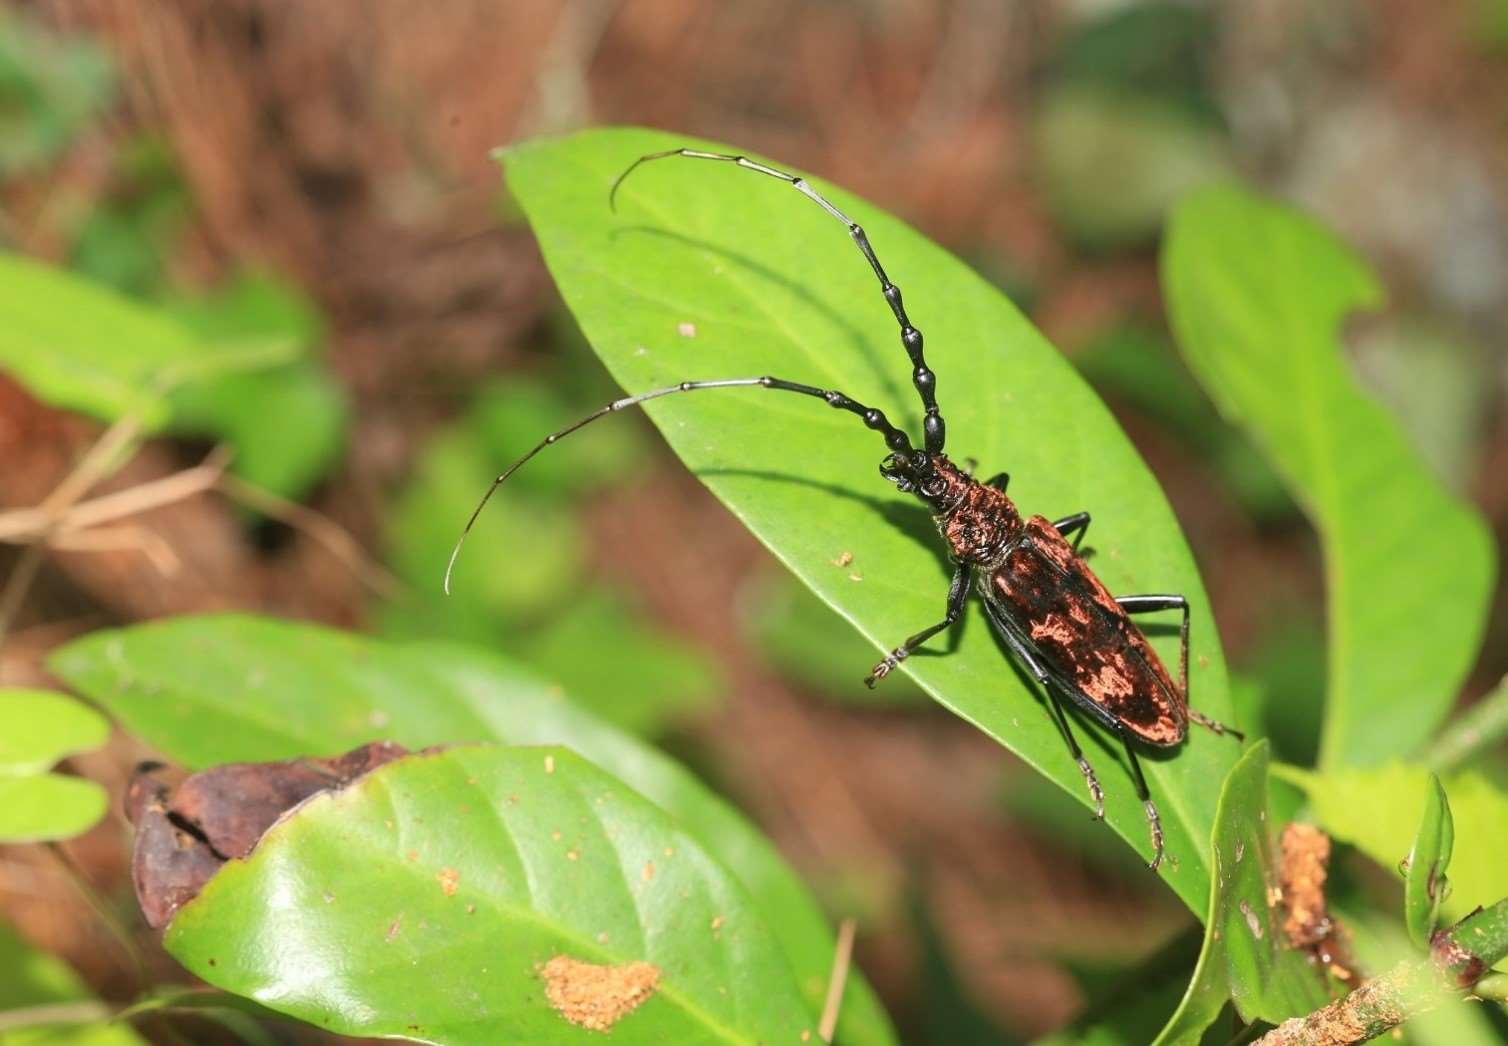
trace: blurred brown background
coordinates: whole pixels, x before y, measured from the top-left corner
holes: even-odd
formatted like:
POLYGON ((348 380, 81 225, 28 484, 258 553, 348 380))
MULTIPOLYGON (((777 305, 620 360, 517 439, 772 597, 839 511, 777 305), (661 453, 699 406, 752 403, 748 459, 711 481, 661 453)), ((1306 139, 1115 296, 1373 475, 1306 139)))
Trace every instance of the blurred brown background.
MULTIPOLYGON (((1241 0, 1220 4, 1136 4, 1099 0, 838 0, 728 4, 691 0, 289 3, 272 0, 42 0, 1 5, 9 21, 61 41, 94 39, 116 68, 111 99, 44 163, 0 181, 0 241, 60 263, 76 263, 88 214, 135 214, 168 286, 209 290, 248 266, 267 269, 303 289, 325 319, 325 360, 351 404, 346 453, 337 468, 303 497, 381 562, 387 514, 428 434, 459 414, 480 381, 516 373, 547 374, 573 337, 529 233, 503 195, 492 147, 596 123, 643 123, 737 144, 838 182, 897 213, 996 279, 1105 393, 1163 481, 1199 556, 1233 663, 1301 708, 1320 694, 1323 594, 1312 532, 1269 481, 1209 449, 1223 437, 1196 392, 1164 402, 1104 361, 1126 338, 1165 358, 1155 240, 1165 206, 1191 184, 1238 173, 1314 211, 1379 266, 1391 294, 1386 311, 1351 325, 1358 369, 1449 483, 1485 510, 1502 538, 1508 506, 1508 16, 1494 0, 1241 0)), ((959 1041, 963 997, 1002 1038, 1042 1032, 1069 1020, 1098 979, 1139 961, 1189 923, 1172 898, 1105 839, 1059 830, 1042 785, 965 724, 921 705, 879 710, 818 695, 810 679, 782 670, 728 608, 744 605, 778 567, 663 449, 635 482, 606 488, 581 506, 593 571, 631 595, 645 619, 716 659, 723 699, 675 723, 665 742, 756 817, 836 913, 860 915, 859 958, 911 1041, 959 1041)), ((296 528, 248 524, 232 505, 202 497, 146 519, 183 564, 169 575, 138 551, 57 555, 44 566, 0 649, 0 683, 42 680, 41 657, 61 640, 100 625, 233 606, 357 627, 369 623, 372 598, 364 577, 296 528)), ((63 951, 108 995, 125 982, 112 948, 49 861, 0 851, 4 912, 32 939, 63 951)), ((0 508, 38 503, 97 428, 44 407, 0 377, 0 508)), ((70 848, 112 898, 123 891, 124 827, 115 818, 70 848)), ((1508 619, 1501 594, 1469 699, 1508 671, 1508 619)), ((197 460, 203 446, 156 441, 117 480, 135 482, 197 460)), ((116 788, 139 752, 123 740, 80 768, 116 788)), ((1303 758, 1306 724, 1301 712, 1286 728, 1289 757, 1303 758)), ((857 681, 867 664, 838 665, 857 681)))

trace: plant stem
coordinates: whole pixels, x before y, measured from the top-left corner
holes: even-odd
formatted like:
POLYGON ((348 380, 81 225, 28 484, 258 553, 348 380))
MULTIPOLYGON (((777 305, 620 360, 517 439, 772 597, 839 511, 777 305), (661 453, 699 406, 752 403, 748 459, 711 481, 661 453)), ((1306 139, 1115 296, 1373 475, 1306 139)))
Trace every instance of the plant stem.
POLYGON ((1508 952, 1508 897, 1485 909, 1479 910, 1447 930, 1435 932, 1427 959, 1404 962, 1328 1006, 1303 1018, 1291 1019, 1258 1040, 1258 1046, 1348 1046, 1380 1036, 1405 1021, 1473 988, 1508 952))
POLYGON ((1425 764, 1438 770, 1448 770, 1461 766, 1508 736, 1508 677, 1504 677, 1497 687, 1443 729, 1439 735, 1419 754, 1425 764))

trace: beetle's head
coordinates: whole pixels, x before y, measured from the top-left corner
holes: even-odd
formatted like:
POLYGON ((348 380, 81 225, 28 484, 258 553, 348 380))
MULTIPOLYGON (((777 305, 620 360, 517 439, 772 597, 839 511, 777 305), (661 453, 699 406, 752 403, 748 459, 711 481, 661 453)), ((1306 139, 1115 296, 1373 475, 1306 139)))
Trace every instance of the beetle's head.
POLYGON ((881 461, 879 468, 881 475, 894 484, 904 493, 912 493, 922 500, 935 505, 944 499, 948 492, 950 484, 933 455, 921 450, 909 450, 890 453, 881 461))

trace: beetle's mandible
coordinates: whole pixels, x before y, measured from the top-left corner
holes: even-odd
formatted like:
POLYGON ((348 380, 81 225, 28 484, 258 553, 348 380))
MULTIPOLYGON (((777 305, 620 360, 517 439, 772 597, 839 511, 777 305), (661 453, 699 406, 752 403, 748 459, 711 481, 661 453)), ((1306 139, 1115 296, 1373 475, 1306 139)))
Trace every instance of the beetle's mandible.
POLYGON ((1189 603, 1177 594, 1112 595, 1079 555, 1079 544, 1091 521, 1087 511, 1051 521, 1042 516, 1022 517, 1006 494, 1006 472, 981 483, 945 456, 946 426, 937 403, 937 379, 924 358, 924 338, 908 317, 899 288, 889 279, 863 229, 803 179, 743 156, 683 148, 640 156, 615 180, 608 197, 611 207, 624 180, 644 163, 671 157, 721 162, 784 181, 842 223, 872 269, 896 321, 923 409, 923 440, 920 449, 880 411, 839 392, 770 376, 691 381, 619 399, 545 438, 495 479, 468 521, 452 553, 445 577, 446 591, 464 538, 498 486, 541 450, 603 416, 667 395, 718 388, 757 387, 809 396, 854 415, 883 438, 889 452, 879 466, 883 477, 928 505, 956 566, 942 620, 910 636, 875 665, 865 682, 872 688, 926 641, 960 619, 972 587, 978 586, 987 616, 1014 657, 1041 686, 1048 709, 1085 780, 1097 817, 1103 818, 1103 789, 1074 737, 1063 703, 1064 697, 1119 738, 1150 829, 1154 871, 1164 856, 1161 822, 1133 745, 1168 748, 1183 742, 1190 721, 1240 740, 1243 735, 1195 711, 1188 702, 1189 603), (1182 611, 1178 680, 1176 684, 1130 615, 1171 609, 1182 611))

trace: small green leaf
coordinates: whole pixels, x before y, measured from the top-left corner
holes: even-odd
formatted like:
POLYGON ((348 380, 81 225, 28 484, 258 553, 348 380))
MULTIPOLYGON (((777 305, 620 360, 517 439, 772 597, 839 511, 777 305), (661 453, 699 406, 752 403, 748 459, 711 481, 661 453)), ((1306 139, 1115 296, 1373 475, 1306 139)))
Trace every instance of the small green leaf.
MULTIPOLYGON (((686 380, 768 374, 843 391, 917 431, 920 409, 894 321, 871 271, 840 224, 786 184, 725 165, 670 160, 640 169, 618 192, 616 216, 607 206, 608 189, 636 157, 675 146, 724 147, 654 132, 618 128, 523 145, 504 154, 508 185, 528 215, 560 290, 594 348, 626 390, 638 392, 686 380)), ((1223 658, 1196 567, 1160 488, 1101 402, 997 289, 916 232, 851 195, 811 182, 863 226, 924 336, 955 458, 976 457, 984 474, 1010 469, 1011 494, 1024 511, 1060 516, 1088 508, 1094 569, 1115 593, 1182 591, 1193 605, 1192 700, 1217 720, 1230 716, 1223 658)), ((648 413, 683 460, 772 551, 879 649, 888 649, 943 615, 949 576, 945 553, 927 509, 875 476, 885 444, 856 419, 812 401, 750 388, 657 399, 648 413)), ((1001 742, 1087 805, 1083 781, 1033 688, 1003 655, 983 615, 971 607, 953 655, 912 657, 903 668, 935 698, 1001 742)), ((1222 778, 1239 753, 1232 740, 1195 731, 1176 757, 1144 764, 1167 831, 1168 859, 1159 873, 1194 911, 1205 911, 1209 879, 1207 845, 1216 799, 1206 782, 1222 778)), ((1107 793, 1107 822, 1142 854, 1151 854, 1143 807, 1100 730, 1083 727, 1107 793)), ((1166 661, 1177 663, 1177 629, 1147 625, 1166 661)), ((852 669, 862 676, 874 662, 868 657, 852 669)))
POLYGON ((0 843, 29 843, 69 839, 81 834, 97 823, 106 811, 108 799, 104 789, 95 782, 77 777, 47 773, 27 776, 0 776, 0 843))
MULTIPOLYGON (((88 987, 72 968, 55 956, 31 947, 8 926, 0 921, 0 1024, 1 1028, 22 1011, 93 1000, 88 987)), ((95 1021, 83 1023, 45 1023, 24 1028, 10 1028, 0 1033, 0 1042, 7 1046, 140 1046, 145 1042, 128 1026, 95 1021)))
POLYGON ((1162 253, 1162 275, 1174 330, 1191 368, 1228 419, 1252 432, 1320 533, 1325 558, 1330 649, 1321 766, 1378 765, 1405 753, 1443 721, 1478 650, 1494 575, 1494 549, 1481 516, 1446 491, 1407 444, 1394 420, 1359 390, 1340 351, 1339 326, 1349 312, 1378 304, 1382 290, 1365 264, 1324 230, 1303 216, 1234 187, 1197 192, 1177 208, 1162 253))
POLYGON ((91 750, 103 744, 109 736, 109 723, 103 716, 72 698, 55 692, 34 689, 0 688, 0 723, 5 724, 0 736, 0 776, 42 773, 68 755, 91 750))
MULTIPOLYGON (((1315 815, 1331 835, 1356 847, 1385 869, 1394 870, 1417 842, 1416 827, 1426 823, 1425 806, 1438 798, 1428 784, 1429 772, 1422 766, 1396 763, 1368 770, 1349 769, 1318 773, 1280 765, 1274 773, 1306 790, 1315 815)), ((1508 823, 1508 795, 1488 777, 1473 770, 1443 775, 1441 783, 1450 796, 1449 809, 1449 844, 1441 843, 1441 853, 1450 855, 1450 890, 1440 902, 1439 913, 1450 920, 1462 917, 1475 906, 1490 904, 1508 894, 1508 867, 1502 859, 1503 826, 1508 823)))
POLYGON ((1215 863, 1211 902, 1204 943, 1193 978, 1178 1009, 1157 1040, 1158 1046, 1196 1044, 1230 998, 1244 1021, 1262 1020, 1275 1024, 1321 1007, 1329 1001, 1324 982, 1304 956, 1288 948, 1271 900, 1278 885, 1267 818, 1268 744, 1264 740, 1248 750, 1223 783, 1212 843, 1215 863))
POLYGON ((105 792, 98 784, 81 778, 46 772, 59 760, 71 754, 95 749, 109 737, 109 723, 103 716, 69 697, 46 690, 0 688, 0 803, 0 843, 40 842, 71 838, 89 829, 103 816, 108 801, 105 792))
MULTIPOLYGON (((767 840, 730 806, 678 764, 635 738, 616 730, 484 650, 451 643, 388 643, 314 626, 236 615, 183 618, 94 633, 61 647, 48 661, 52 672, 108 709, 126 728, 171 758, 194 770, 225 762, 283 760, 303 754, 334 755, 367 741, 388 738, 415 749, 434 744, 473 741, 567 745, 668 811, 740 878, 780 940, 812 1006, 820 1006, 833 956, 834 937, 811 895, 767 840)), ((863 977, 852 975, 843 1003, 839 1032, 846 1042, 883 1044, 895 1041, 887 1020, 863 977)))
POLYGON ((0 252, 0 311, 7 319, 0 327, 0 365, 43 402, 110 421, 133 410, 140 411, 147 427, 159 427, 168 417, 168 408, 154 384, 175 366, 199 359, 203 351, 199 340, 164 313, 65 272, 18 255, 0 252))
POLYGON ((1453 826, 1449 802, 1438 777, 1431 772, 1423 813, 1416 836, 1408 857, 1405 887, 1405 920, 1410 937, 1418 948, 1428 950, 1430 938, 1437 924, 1441 905, 1448 887, 1447 873, 1453 842, 1453 826))
POLYGON ((19 17, 20 8, 0 13, 0 179, 25 175, 55 160, 105 107, 114 93, 115 70, 106 49, 73 27, 65 36, 46 30, 34 19, 19 17))
POLYGON ((566 748, 476 748, 410 756, 309 802, 268 831, 249 858, 226 865, 167 927, 164 946, 196 976, 336 1033, 464 1044, 588 1042, 610 1026, 614 1042, 795 1042, 816 1024, 781 947, 737 878, 664 812, 566 748), (627 986, 600 985, 573 1009, 556 995, 569 961, 603 967, 649 962, 627 986), (581 1023, 604 1013, 617 1017, 607 1026, 581 1023), (443 976, 415 977, 415 970, 443 971, 443 976))

